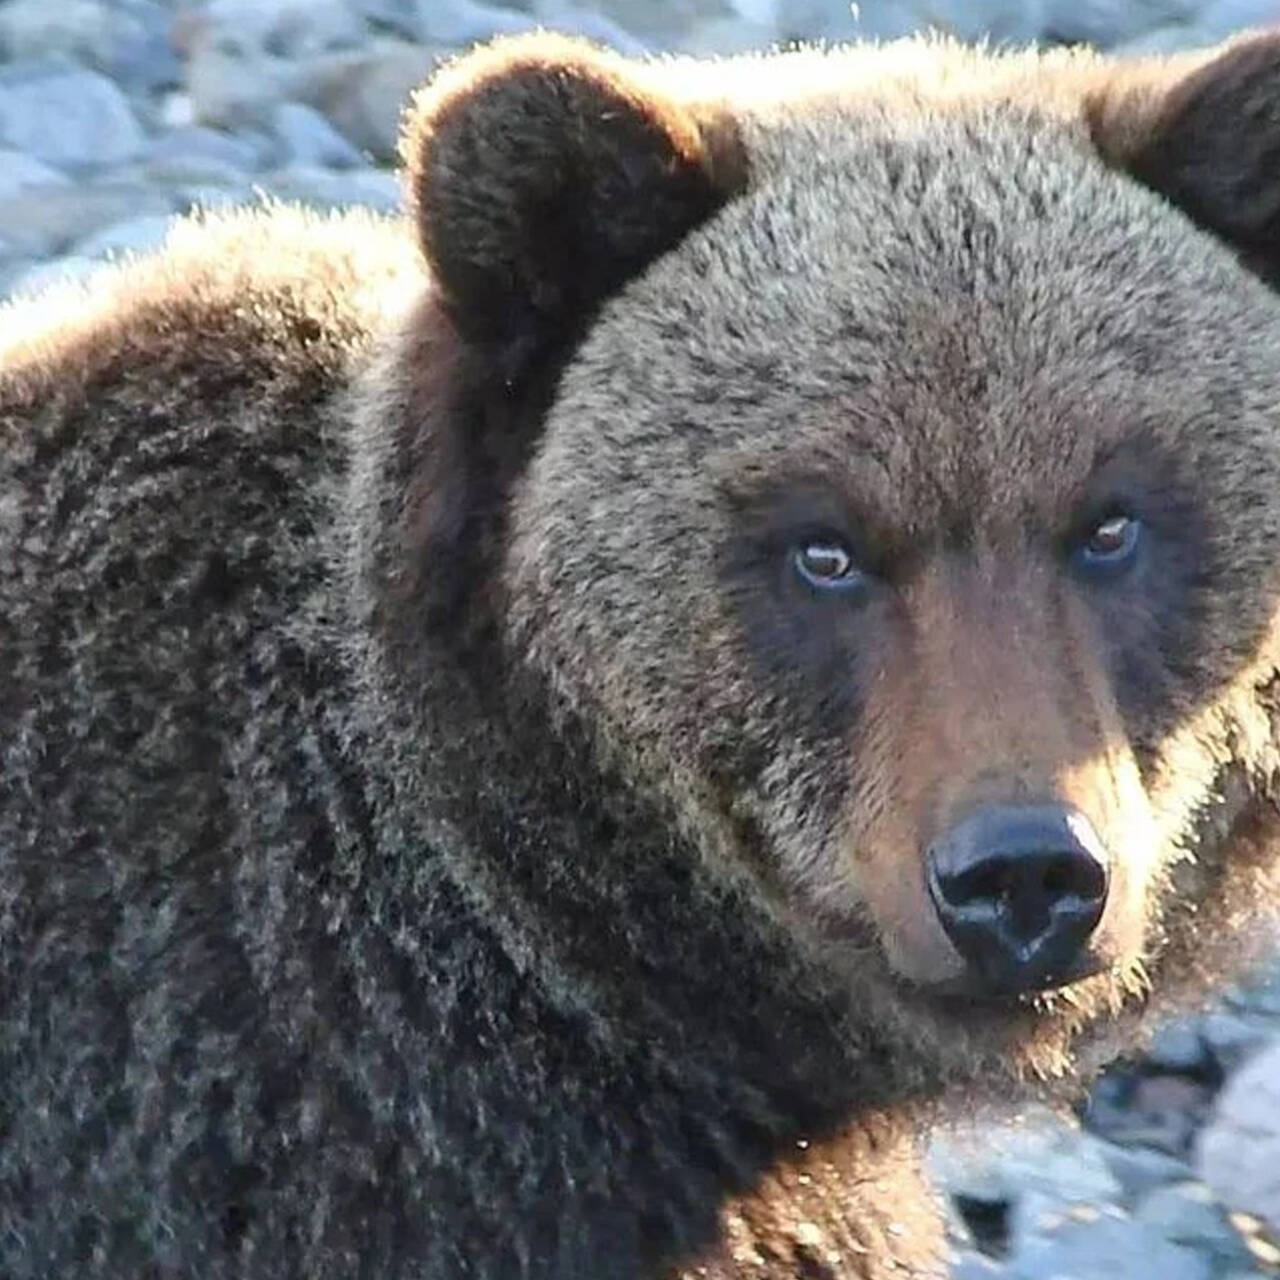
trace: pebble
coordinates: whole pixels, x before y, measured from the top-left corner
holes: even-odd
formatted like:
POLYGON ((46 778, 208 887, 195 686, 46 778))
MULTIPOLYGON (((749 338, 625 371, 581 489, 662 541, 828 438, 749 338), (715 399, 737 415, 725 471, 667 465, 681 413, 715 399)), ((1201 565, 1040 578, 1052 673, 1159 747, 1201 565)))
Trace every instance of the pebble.
POLYGON ((283 199, 301 201, 323 209, 335 209, 356 205, 365 205, 381 212, 393 212, 401 207, 401 185, 398 177, 391 172, 372 168, 351 169, 344 172, 335 172, 316 165, 295 164, 262 176, 262 190, 283 199))
POLYGON ((1173 1242, 1152 1226, 1120 1214, 1105 1214, 1086 1222, 1067 1217, 1047 1228, 1025 1234, 1008 1259, 1007 1274, 1011 1280, 1151 1280, 1215 1280, 1212 1259, 1196 1250, 1173 1242))
POLYGON ((28 188, 0 202, 0 236, 11 243, 19 253, 34 257, 54 256, 65 252, 70 245, 109 225, 142 214, 171 212, 174 203, 167 192, 124 184, 103 183, 94 186, 64 184, 28 188))
POLYGON ((1175 1243, 1195 1248, 1212 1259, 1215 1275, 1225 1270, 1247 1267, 1251 1260, 1246 1244, 1212 1190, 1201 1181, 1185 1181, 1158 1188, 1143 1199, 1134 1211, 1135 1220, 1157 1230, 1167 1239, 1175 1243))
POLYGON ((1196 1166, 1200 1175, 1230 1209, 1259 1217, 1280 1239, 1280 1036, 1270 1047, 1256 1055, 1230 1080, 1217 1101, 1212 1115, 1196 1141, 1196 1166))
POLYGON ((67 256, 36 264, 17 272, 7 286, 12 295, 37 294, 51 287, 71 281, 82 279, 101 268, 102 262, 76 256, 67 256))
POLYGON ((0 84, 0 142, 46 163, 70 169, 102 168, 132 160, 142 152, 147 139, 124 93, 104 75, 87 70, 67 69, 0 84))
POLYGON ((122 255, 139 254, 159 247, 167 237, 173 221, 172 216, 153 214, 122 220, 76 243, 73 249, 73 256, 86 259, 116 258, 122 255))
POLYGON ((288 162, 339 169, 350 169, 363 163, 360 153, 314 108, 295 102, 284 102, 277 105, 271 117, 272 132, 282 142, 288 162))
POLYGON ((0 202, 30 187, 66 185, 70 180, 59 171, 23 152, 0 147, 0 202))

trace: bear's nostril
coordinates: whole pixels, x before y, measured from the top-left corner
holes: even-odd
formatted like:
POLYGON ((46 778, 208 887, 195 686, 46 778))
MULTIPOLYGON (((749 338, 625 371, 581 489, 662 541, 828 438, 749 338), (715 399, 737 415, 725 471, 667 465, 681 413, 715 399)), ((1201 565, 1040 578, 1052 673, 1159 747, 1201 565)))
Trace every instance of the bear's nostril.
POLYGON ((964 820, 933 845, 926 858, 929 889, 944 930, 971 970, 989 990, 1005 992, 1041 989, 1077 977, 1082 952, 1101 918, 1108 890, 1108 864, 1091 827, 1080 815, 1057 806, 987 808, 964 820))

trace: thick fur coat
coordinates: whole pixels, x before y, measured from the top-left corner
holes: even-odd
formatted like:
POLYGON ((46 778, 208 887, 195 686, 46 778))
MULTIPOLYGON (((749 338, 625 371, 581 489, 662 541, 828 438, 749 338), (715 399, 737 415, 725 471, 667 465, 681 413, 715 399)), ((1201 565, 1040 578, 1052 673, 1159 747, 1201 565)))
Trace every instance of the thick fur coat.
POLYGON ((649 67, 544 36, 480 51, 443 73, 408 113, 404 147, 411 212, 404 224, 272 209, 183 226, 162 254, 0 314, 0 1273, 15 1280, 54 1276, 546 1278, 929 1276, 941 1273, 936 1213, 912 1166, 911 1140, 940 1103, 1067 1071, 1157 990, 1193 990, 1245 962, 1251 929, 1280 895, 1272 800, 1280 581, 1280 325, 1280 40, 1259 36, 1197 58, 1118 65, 1079 55, 993 57, 932 43, 649 67), (975 798, 1052 794, 1088 814, 1112 862, 1093 975, 1037 996, 980 1001, 953 991, 961 963, 927 898, 922 851, 975 798), (797 586, 795 543, 844 536, 859 565, 857 606, 797 586), (1085 579, 1077 548, 1117 510, 1142 526, 1142 550, 1121 579, 1085 579))

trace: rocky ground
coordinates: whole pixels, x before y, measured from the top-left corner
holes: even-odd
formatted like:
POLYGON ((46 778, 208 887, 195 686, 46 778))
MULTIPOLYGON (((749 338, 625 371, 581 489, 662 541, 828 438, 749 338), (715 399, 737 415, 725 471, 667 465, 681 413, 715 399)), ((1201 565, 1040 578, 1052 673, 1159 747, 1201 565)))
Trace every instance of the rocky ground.
MULTIPOLYGON (((189 211, 276 197, 330 208, 356 204, 392 210, 400 197, 390 171, 400 104, 440 58, 476 40, 542 25, 580 32, 622 49, 725 53, 799 39, 891 38, 930 25, 963 37, 1015 42, 1083 42, 1133 50, 1170 50, 1209 43, 1244 26, 1280 22, 1280 0, 863 0, 511 0, 505 5, 435 0, 0 0, 0 298, 92 271, 103 261, 159 245, 172 219, 189 211)), ((1009 1128, 937 1143, 933 1164, 953 1203, 957 1280, 1239 1280, 1280 1274, 1280 973, 1233 992, 1213 1011, 1168 1027, 1143 1059, 1115 1066, 1097 1085, 1076 1127, 1036 1114, 1009 1128)))

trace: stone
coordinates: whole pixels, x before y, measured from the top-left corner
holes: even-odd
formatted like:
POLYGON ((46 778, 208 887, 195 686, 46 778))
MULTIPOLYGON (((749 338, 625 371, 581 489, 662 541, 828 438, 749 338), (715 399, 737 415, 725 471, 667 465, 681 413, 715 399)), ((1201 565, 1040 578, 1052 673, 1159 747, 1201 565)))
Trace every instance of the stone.
POLYGON ((267 123, 278 100, 294 97, 294 86, 303 65, 323 55, 359 45, 365 36, 362 22, 341 0, 215 0, 188 16, 181 29, 181 40, 188 53, 187 86, 196 122, 223 127, 267 123))
POLYGON ((1213 1259, 1214 1275, 1235 1267, 1246 1267, 1251 1259, 1244 1242, 1207 1186, 1198 1181, 1185 1181, 1154 1190, 1135 1208, 1134 1219, 1159 1231, 1162 1237, 1174 1243, 1191 1247, 1213 1259))
POLYGON ((42 262, 19 274, 9 283, 8 292, 12 295, 24 294, 29 295, 40 293, 52 287, 85 279, 103 267, 102 262, 73 256, 58 258, 48 262, 42 262))
POLYGON ((30 187, 64 185, 70 181, 67 177, 55 169, 19 151, 0 148, 0 201, 30 187))
POLYGON ((528 15, 506 8, 465 0, 416 0, 416 38, 430 42, 464 46, 501 35, 515 34, 537 28, 537 22, 528 15))
MULTIPOLYGON (((627 30, 605 14, 576 5, 570 0, 538 0, 533 11, 540 22, 553 29, 579 35, 627 54, 641 55, 650 51, 650 45, 627 30)), ((755 23, 745 20, 747 24, 774 31, 773 23, 755 23)), ((731 52, 731 46, 718 46, 707 51, 718 53, 731 52)), ((731 25, 735 20, 730 18, 706 20, 710 24, 724 22, 731 25)), ((673 33, 670 41, 659 42, 652 47, 664 47, 677 41, 673 33)), ((687 35, 678 42, 681 49, 689 50, 687 35)), ((699 24, 693 24, 692 30, 696 32, 699 24)))
POLYGON ((159 192, 125 183, 90 185, 63 184, 28 188, 0 202, 0 235, 13 244, 20 253, 35 258, 43 258, 64 252, 70 245, 109 225, 137 216, 170 212, 172 205, 169 197, 159 192))
POLYGON ((88 259, 109 258, 146 253, 163 245, 175 220, 169 215, 151 214, 118 222, 78 242, 73 249, 74 256, 88 259))
POLYGON ((1186 1161, 1154 1149, 1140 1146, 1127 1147, 1094 1138, 1100 1153, 1121 1186, 1121 1203, 1130 1207, 1158 1188, 1187 1180, 1192 1177, 1192 1169, 1186 1161))
POLYGON ((1234 986, 1226 995, 1226 1001, 1233 1008, 1247 1015, 1273 1020, 1280 1022, 1280 967, 1258 973, 1251 981, 1234 986))
POLYGON ((1091 44, 1106 48, 1136 38, 1157 27, 1194 21, 1198 7, 1197 0, 1044 0, 1042 31, 1046 39, 1053 42, 1091 44))
POLYGON ((1103 1277, 1110 1280, 1214 1280, 1211 1260, 1184 1246, 1168 1241, 1155 1229, 1114 1212, 1081 1219, 1065 1215, 1040 1230, 1030 1230, 1017 1241, 1006 1266, 1012 1280, 1090 1280, 1103 1277))
POLYGON ((1266 1047, 1276 1038, 1276 1029, 1259 1020, 1226 1012, 1214 1012, 1200 1019, 1200 1032, 1220 1071, 1225 1077, 1233 1074, 1252 1056, 1266 1047))
POLYGON ((261 185, 269 193, 282 199, 296 201, 323 209, 335 209, 352 206, 366 206, 381 212, 392 213, 401 208, 401 190, 399 178, 392 172, 367 168, 337 172, 314 166, 294 165, 263 176, 261 185))
POLYGON ((164 5, 151 0, 62 0, 10 0, 0 7, 0 55, 15 59, 38 58, 53 54, 102 71, 129 93, 149 93, 181 82, 181 66, 169 39, 174 17, 164 5))
POLYGON ((1162 1027, 1153 1038, 1145 1055, 1148 1066, 1162 1073, 1201 1077, 1215 1069, 1212 1052, 1194 1024, 1187 1022, 1177 1022, 1162 1027))
POLYGON ((986 1202, 1004 1200, 1014 1204, 1029 1192, 1044 1192, 1063 1202, 1118 1203, 1123 1188, 1104 1157, 1102 1144, 1045 1114, 1032 1113, 1023 1125, 1004 1125, 983 1129, 980 1134, 952 1135, 935 1139, 928 1156, 929 1171, 938 1185, 953 1195, 986 1202))
MULTIPOLYGON (((572 7, 601 15, 617 26, 655 48, 669 47, 683 38, 695 25, 706 21, 740 17, 729 0, 578 0, 572 7)), ((545 5, 534 8, 544 21, 549 16, 545 5)))
POLYGON ((1280 1039, 1256 1055, 1230 1080, 1218 1098, 1211 1117, 1195 1143, 1195 1166, 1198 1174, 1229 1209, 1255 1216, 1265 1221, 1273 1234, 1280 1234, 1280 1039))
POLYGON ((780 38, 783 42, 815 39, 836 42, 864 39, 888 40, 908 35, 920 29, 924 23, 913 5, 905 0, 867 0, 854 5, 847 0, 779 0, 776 23, 780 38))
POLYGON ((770 48, 778 40, 775 27, 752 23, 737 17, 708 20, 696 26, 679 41, 679 52, 697 56, 728 55, 770 48))
POLYGON ((1090 1095, 1082 1122, 1091 1133, 1117 1143, 1153 1148, 1175 1157, 1184 1157, 1189 1150, 1191 1139, 1215 1092, 1215 1082, 1197 1080, 1178 1074, 1147 1074, 1145 1068, 1114 1069, 1099 1079, 1090 1095))
POLYGON ((381 161, 390 162, 396 158, 400 117, 409 94, 427 78, 442 55, 448 51, 442 47, 426 47, 383 37, 362 50, 321 58, 309 64, 296 79, 294 97, 320 111, 355 147, 381 161))
POLYGON ((72 170, 118 165, 134 158, 144 149, 146 138, 124 95, 110 80, 95 72, 65 68, 0 86, 0 141, 50 164, 72 170))
MULTIPOLYGON (((917 6, 922 11, 920 25, 931 27, 967 42, 986 40, 994 44, 1024 45, 1035 41, 1044 27, 1043 0, 932 0, 926 5, 917 6)), ((864 7, 864 13, 868 13, 876 6, 869 4, 864 7)))
POLYGON ((362 164, 361 154, 317 110, 304 104, 293 102, 285 102, 277 105, 271 117, 272 130, 282 144, 287 162, 321 166, 338 169, 348 169, 362 164))
POLYGON ((1008 1275, 1007 1271, 998 1263, 984 1254, 966 1251, 958 1256, 953 1262, 950 1271, 950 1280, 999 1280, 1008 1275))
POLYGON ((1109 46, 1110 51, 1121 57, 1164 56, 1203 46, 1212 42, 1210 37, 1195 24, 1167 24, 1155 28, 1131 39, 1109 46))
POLYGON ((149 149, 146 163, 159 171, 163 165, 184 165, 197 166, 213 164, 238 172, 250 173, 260 169, 273 150, 269 138, 244 131, 234 134, 200 126, 169 130, 158 137, 149 149))
POLYGON ((10 60, 40 58, 54 53, 100 69, 104 67, 113 34, 131 25, 141 31, 141 26, 126 13, 96 0, 9 0, 0 9, 0 55, 10 60))
POLYGON ((173 193, 176 213, 186 215, 200 210, 223 211, 258 202, 260 197, 251 186, 223 186, 195 184, 176 188, 173 193))
POLYGON ((1275 0, 1211 0, 1199 15, 1196 24, 1205 37, 1205 43, 1214 42, 1246 27, 1275 26, 1280 23, 1280 7, 1275 0))

